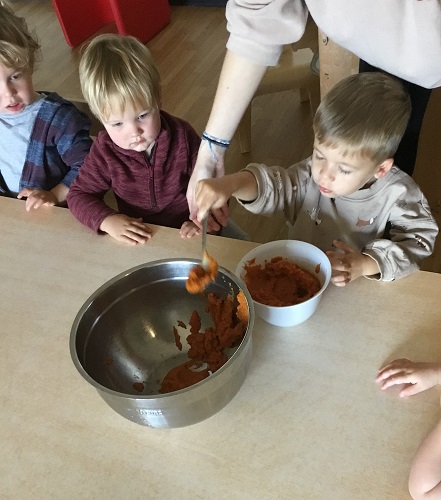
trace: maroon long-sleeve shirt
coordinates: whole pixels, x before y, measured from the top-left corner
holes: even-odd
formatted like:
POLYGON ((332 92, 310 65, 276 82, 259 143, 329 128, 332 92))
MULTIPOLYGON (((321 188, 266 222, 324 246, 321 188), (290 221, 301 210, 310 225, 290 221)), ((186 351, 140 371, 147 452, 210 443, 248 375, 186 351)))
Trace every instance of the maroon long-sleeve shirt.
POLYGON ((99 234, 99 227, 105 218, 118 212, 109 207, 103 200, 105 194, 111 189, 115 196, 119 212, 134 218, 142 217, 144 222, 178 228, 189 218, 189 210, 186 195, 187 186, 195 164, 200 143, 200 138, 194 129, 185 121, 161 110, 161 128, 151 157, 145 152, 138 152, 124 149, 113 143, 106 131, 100 132, 70 188, 67 199, 69 208, 78 220, 99 234))

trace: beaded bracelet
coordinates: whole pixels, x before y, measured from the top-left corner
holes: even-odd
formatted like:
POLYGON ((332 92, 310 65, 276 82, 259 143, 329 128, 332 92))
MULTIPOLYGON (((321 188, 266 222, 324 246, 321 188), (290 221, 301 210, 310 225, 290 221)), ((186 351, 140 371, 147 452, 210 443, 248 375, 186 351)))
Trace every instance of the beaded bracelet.
POLYGON ((201 139, 207 141, 210 150, 216 162, 218 159, 213 149, 212 148, 213 144, 224 149, 228 149, 230 145, 230 141, 228 140, 220 139, 207 133, 208 132, 203 132, 201 139))

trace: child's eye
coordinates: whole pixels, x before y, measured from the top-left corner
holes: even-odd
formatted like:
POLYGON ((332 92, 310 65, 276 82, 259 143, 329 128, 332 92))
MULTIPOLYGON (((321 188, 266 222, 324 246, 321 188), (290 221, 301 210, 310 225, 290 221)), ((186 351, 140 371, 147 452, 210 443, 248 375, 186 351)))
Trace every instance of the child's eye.
POLYGON ((21 73, 16 73, 12 75, 11 78, 12 81, 15 81, 20 79, 22 75, 21 73))
POLYGON ((320 161, 324 160, 323 156, 322 156, 318 153, 316 151, 314 155, 316 160, 320 161))
POLYGON ((138 119, 141 120, 145 119, 147 116, 148 118, 149 112, 146 112, 144 113, 140 115, 139 115, 138 119))
POLYGON ((349 175, 351 172, 351 171, 343 169, 342 167, 339 167, 339 171, 343 174, 345 175, 349 175))
POLYGON ((114 123, 113 122, 112 127, 120 127, 122 124, 122 122, 116 122, 118 123, 114 123))

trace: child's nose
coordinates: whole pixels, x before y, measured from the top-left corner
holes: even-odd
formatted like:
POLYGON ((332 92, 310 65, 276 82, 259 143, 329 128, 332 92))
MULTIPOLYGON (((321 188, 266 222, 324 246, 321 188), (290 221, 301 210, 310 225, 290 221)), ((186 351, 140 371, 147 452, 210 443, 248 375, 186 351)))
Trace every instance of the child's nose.
POLYGON ((143 131, 141 127, 138 123, 134 123, 132 129, 134 135, 141 135, 143 131))
POLYGON ((320 172, 320 179, 326 181, 333 182, 335 179, 335 177, 332 172, 330 168, 326 167, 323 167, 320 172))

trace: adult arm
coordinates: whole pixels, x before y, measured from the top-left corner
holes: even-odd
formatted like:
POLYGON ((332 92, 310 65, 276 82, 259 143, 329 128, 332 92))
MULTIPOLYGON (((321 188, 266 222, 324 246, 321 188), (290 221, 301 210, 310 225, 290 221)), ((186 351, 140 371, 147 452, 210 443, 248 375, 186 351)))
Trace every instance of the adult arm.
MULTIPOLYGON (((227 46, 227 50, 213 106, 205 131, 215 137, 226 140, 231 140, 246 109, 250 103, 261 80, 268 66, 276 65, 284 45, 298 41, 302 36, 305 29, 308 13, 305 3, 301 0, 230 0, 226 6, 227 28, 230 34, 227 46)), ((195 188, 198 180, 209 177, 218 177, 224 175, 224 162, 225 150, 212 146, 212 152, 207 142, 202 141, 195 169, 189 184, 187 194, 190 210, 190 217, 195 221, 197 217, 197 208, 195 202, 195 188)))
MULTIPOLYGON (((266 70, 266 66, 256 64, 227 50, 213 106, 206 128, 206 132, 215 137, 227 140, 231 139, 266 70)), ((187 190, 187 196, 190 212, 190 219, 197 220, 197 207, 195 201, 195 189, 197 182, 201 179, 224 176, 224 163, 225 149, 212 145, 211 151, 207 141, 203 140, 200 146, 196 163, 187 190)))

